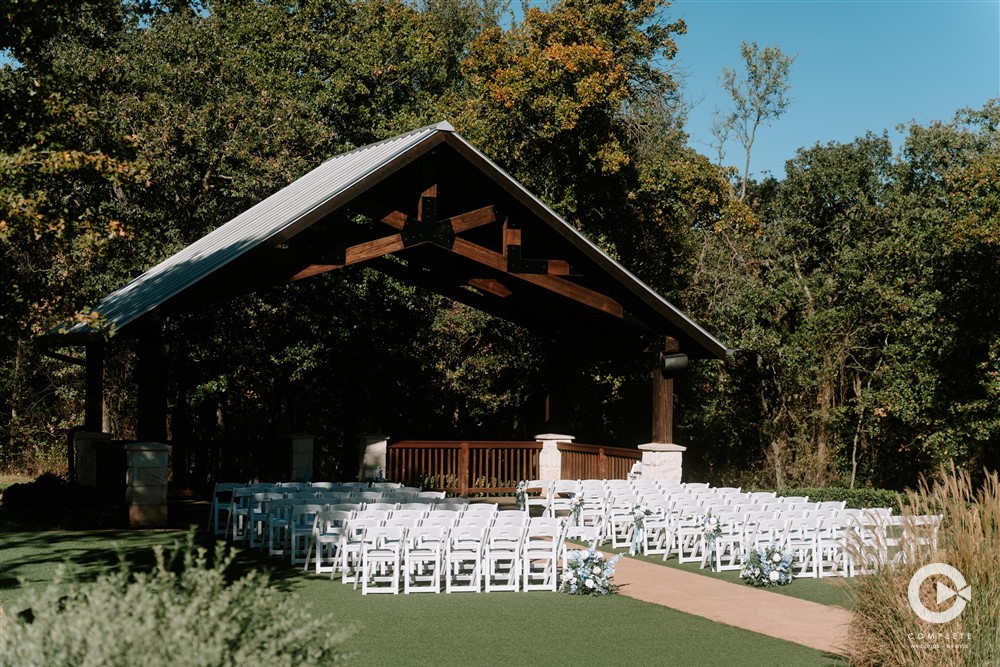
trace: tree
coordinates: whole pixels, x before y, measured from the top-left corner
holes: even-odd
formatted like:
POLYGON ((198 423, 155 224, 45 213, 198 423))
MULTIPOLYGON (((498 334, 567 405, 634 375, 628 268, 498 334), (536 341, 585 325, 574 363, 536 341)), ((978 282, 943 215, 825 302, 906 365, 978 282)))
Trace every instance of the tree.
POLYGON ((752 148, 755 142, 758 129, 763 124, 770 124, 784 113, 790 101, 786 96, 789 89, 790 68, 796 57, 784 54, 779 47, 765 47, 761 49, 756 41, 749 43, 743 41, 741 48, 744 70, 742 78, 736 69, 724 68, 721 78, 721 84, 733 101, 728 113, 717 114, 712 131, 717 140, 721 160, 723 147, 730 133, 734 134, 745 150, 745 158, 739 197, 741 202, 746 196, 752 148))

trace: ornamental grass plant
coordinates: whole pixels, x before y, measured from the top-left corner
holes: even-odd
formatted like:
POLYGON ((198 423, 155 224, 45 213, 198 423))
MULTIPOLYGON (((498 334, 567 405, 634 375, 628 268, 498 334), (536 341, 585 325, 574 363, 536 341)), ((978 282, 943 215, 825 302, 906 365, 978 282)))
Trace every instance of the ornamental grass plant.
POLYGON ((212 559, 204 548, 195 547, 193 530, 184 542, 171 549, 155 548, 155 565, 150 572, 139 571, 125 562, 91 582, 77 581, 63 564, 58 568, 54 582, 28 595, 27 608, 13 617, 0 614, 0 663, 6 666, 74 665, 99 667, 165 667, 177 665, 213 667, 255 665, 299 667, 340 664, 344 652, 340 647, 350 632, 328 620, 311 615, 293 597, 270 586, 267 576, 253 571, 232 582, 226 573, 236 553, 219 542, 212 559))
MULTIPOLYGON (((995 472, 988 475, 980 487, 974 487, 969 474, 951 469, 940 473, 936 482, 922 482, 918 491, 909 493, 903 508, 903 528, 898 549, 890 549, 888 557, 878 557, 879 549, 855 542, 850 549, 857 562, 874 562, 874 573, 858 577, 854 591, 853 619, 849 637, 852 663, 865 666, 932 665, 943 667, 1000 665, 1000 480, 995 472), (941 563, 957 568, 971 588, 971 600, 954 620, 944 623, 930 623, 921 619, 911 607, 908 597, 910 579, 919 568, 930 563, 941 563), (925 545, 920 540, 921 530, 917 516, 940 515, 942 519, 935 540, 925 545)), ((944 611, 961 602, 953 594, 938 604, 938 583, 954 590, 955 582, 935 576, 926 580, 919 588, 921 602, 931 611, 944 611)))

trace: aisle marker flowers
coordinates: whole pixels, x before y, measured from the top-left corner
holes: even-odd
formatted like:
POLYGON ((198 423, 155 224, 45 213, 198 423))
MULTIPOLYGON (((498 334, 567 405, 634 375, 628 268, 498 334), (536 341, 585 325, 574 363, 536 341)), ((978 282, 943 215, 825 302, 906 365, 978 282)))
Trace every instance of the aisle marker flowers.
POLYGON ((653 513, 642 505, 637 504, 633 507, 632 514, 633 523, 632 540, 629 554, 633 556, 640 552, 643 539, 645 521, 646 517, 653 513))
POLYGON ((615 564, 621 556, 621 553, 608 560, 600 553, 592 549, 588 551, 572 551, 567 565, 563 571, 561 581, 561 590, 572 595, 609 595, 617 592, 617 586, 612 580, 615 569, 615 564))
POLYGON ((757 587, 771 587, 790 584, 793 579, 791 565, 794 555, 794 550, 785 552, 777 544, 773 543, 765 547, 759 546, 751 550, 740 572, 740 578, 745 580, 747 584, 757 587))
POLYGON ((704 539, 704 550, 701 568, 705 567, 706 562, 709 564, 711 569, 715 570, 715 562, 713 557, 715 549, 715 542, 722 532, 721 524, 719 522, 718 517, 714 516, 710 512, 702 518, 702 535, 704 539))

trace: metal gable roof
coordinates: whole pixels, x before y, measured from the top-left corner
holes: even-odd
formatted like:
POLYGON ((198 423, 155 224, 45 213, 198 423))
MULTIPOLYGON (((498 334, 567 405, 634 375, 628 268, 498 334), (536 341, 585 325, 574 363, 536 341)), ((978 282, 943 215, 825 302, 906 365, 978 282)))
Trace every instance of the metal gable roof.
MULTIPOLYGON (((439 123, 335 156, 192 244, 155 266, 103 299, 96 309, 109 324, 116 328, 124 327, 247 252, 267 242, 280 242, 302 227, 311 223, 340 204, 345 195, 353 196, 352 190, 382 171, 390 173, 406 162, 401 161, 410 152, 439 133, 454 131, 449 123, 439 123)), ((69 334, 89 332, 87 324, 79 323, 64 332, 69 334)))
MULTIPOLYGON (((491 160, 455 132, 450 124, 444 122, 419 129, 333 157, 319 166, 104 298, 96 309, 115 328, 127 326, 250 251, 265 244, 277 245, 312 224, 441 143, 451 146, 596 264, 604 272, 695 343, 710 357, 723 358, 730 352, 723 344, 600 249, 491 160)), ((92 332, 85 324, 77 324, 58 333, 85 334, 92 332)))

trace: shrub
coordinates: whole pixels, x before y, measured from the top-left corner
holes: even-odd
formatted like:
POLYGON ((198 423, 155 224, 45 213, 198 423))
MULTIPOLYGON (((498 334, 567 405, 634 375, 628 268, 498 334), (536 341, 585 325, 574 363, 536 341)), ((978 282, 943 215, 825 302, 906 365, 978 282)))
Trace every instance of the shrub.
POLYGON ((891 507, 897 513, 900 509, 900 498, 905 502, 906 498, 894 491, 883 489, 858 488, 852 489, 844 487, 813 487, 809 488, 800 488, 784 489, 776 491, 778 496, 808 496, 810 500, 815 502, 836 501, 844 501, 847 508, 864 509, 878 507, 891 507))
MULTIPOLYGON (((988 475, 981 488, 974 490, 968 473, 951 470, 933 484, 922 483, 919 493, 910 492, 902 512, 904 525, 911 523, 915 516, 937 514, 943 516, 937 542, 926 547, 904 542, 900 546, 910 557, 899 563, 879 562, 876 573, 858 578, 854 589, 855 601, 850 635, 853 663, 860 665, 908 665, 971 666, 1000 664, 1000 508, 1000 480, 995 472, 988 475), (909 581, 916 570, 927 563, 945 563, 960 571, 971 588, 971 601, 957 618, 947 623, 933 624, 921 620, 910 607, 908 599, 909 581)), ((930 610, 945 611, 954 601, 947 601, 938 608, 931 578, 921 589, 921 598, 930 610)))
POLYGON ((61 565, 54 582, 42 591, 28 596, 30 607, 16 619, 0 618, 0 636, 5 645, 0 650, 5 665, 71 665, 164 667, 178 665, 211 667, 237 665, 298 666, 335 664, 342 657, 338 648, 346 635, 327 620, 312 618, 292 597, 271 587, 266 576, 255 571, 232 583, 224 576, 236 553, 219 543, 211 566, 205 548, 195 548, 193 531, 184 545, 176 545, 170 553, 156 547, 156 565, 150 573, 132 572, 127 562, 91 583, 80 583, 67 574, 67 568, 61 565))
POLYGON ((91 529, 123 527, 128 525, 126 508, 107 502, 97 490, 64 479, 51 473, 46 473, 29 483, 20 483, 9 486, 2 492, 3 508, 6 514, 18 524, 37 527, 69 529, 91 529))

